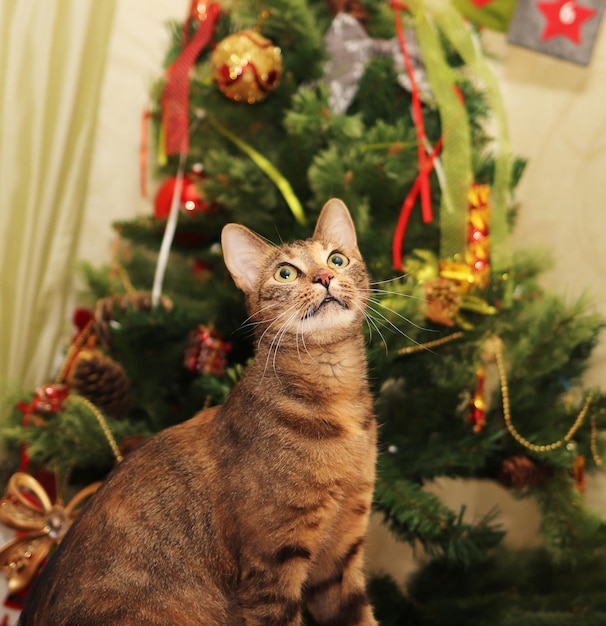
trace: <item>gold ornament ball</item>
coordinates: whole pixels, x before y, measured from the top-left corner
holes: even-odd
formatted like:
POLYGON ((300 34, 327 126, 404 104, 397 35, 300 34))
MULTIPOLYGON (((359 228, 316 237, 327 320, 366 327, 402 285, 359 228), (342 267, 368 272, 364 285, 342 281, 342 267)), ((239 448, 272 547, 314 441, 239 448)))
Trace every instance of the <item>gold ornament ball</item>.
POLYGON ((212 55, 213 76, 218 87, 228 98, 237 101, 244 101, 252 104, 263 100, 278 86, 282 72, 281 50, 269 40, 255 31, 250 30, 230 35, 221 41, 216 47, 212 55))

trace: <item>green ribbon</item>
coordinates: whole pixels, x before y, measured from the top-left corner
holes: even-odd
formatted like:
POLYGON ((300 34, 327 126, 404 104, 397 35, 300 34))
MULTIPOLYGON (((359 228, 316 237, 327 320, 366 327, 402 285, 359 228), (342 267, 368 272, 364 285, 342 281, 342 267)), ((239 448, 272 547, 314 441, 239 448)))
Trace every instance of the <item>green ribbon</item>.
POLYGON ((470 70, 482 84, 495 122, 496 146, 494 181, 492 185, 490 229, 491 235, 491 264, 494 271, 508 270, 511 263, 507 214, 512 167, 511 149, 505 112, 497 80, 483 55, 479 43, 461 15, 449 0, 413 0, 407 3, 414 15, 419 43, 427 71, 428 80, 436 98, 442 124, 444 146, 441 159, 444 169, 444 180, 440 213, 441 237, 441 257, 446 258, 463 252, 465 248, 468 208, 467 193, 473 177, 471 158, 471 138, 464 108, 455 93, 456 73, 447 63, 439 38, 440 34, 448 40, 470 70))
POLYGON ((418 40, 430 85, 440 112, 443 147, 440 159, 443 170, 440 216, 440 257, 450 258, 464 251, 467 243, 467 195, 473 180, 471 166, 470 130, 466 111, 454 87, 456 83, 456 75, 445 59, 436 29, 427 12, 421 9, 417 13, 415 21, 418 40))
POLYGON ((305 226, 307 221, 304 210, 299 200, 287 179, 281 173, 269 160, 247 143, 240 139, 227 129, 215 120, 208 118, 209 124, 221 134, 233 143, 251 158, 251 159, 275 184, 283 196, 296 220, 300 225, 305 226))

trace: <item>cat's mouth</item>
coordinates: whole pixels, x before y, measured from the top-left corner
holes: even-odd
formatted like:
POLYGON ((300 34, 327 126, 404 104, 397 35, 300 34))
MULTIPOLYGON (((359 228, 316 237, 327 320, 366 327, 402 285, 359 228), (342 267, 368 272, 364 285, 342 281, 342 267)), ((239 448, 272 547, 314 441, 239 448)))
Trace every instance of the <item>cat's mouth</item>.
POLYGON ((327 295, 317 306, 313 307, 309 307, 302 319, 308 319, 314 316, 320 311, 327 305, 331 303, 335 303, 344 309, 348 308, 342 301, 335 297, 331 295, 327 295))

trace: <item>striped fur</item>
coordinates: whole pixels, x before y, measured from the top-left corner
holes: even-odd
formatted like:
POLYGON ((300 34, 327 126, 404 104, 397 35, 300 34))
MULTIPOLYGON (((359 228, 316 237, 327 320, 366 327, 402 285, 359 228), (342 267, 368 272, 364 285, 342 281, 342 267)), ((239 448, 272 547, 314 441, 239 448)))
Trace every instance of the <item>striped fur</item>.
POLYGON ((298 626, 304 605, 322 626, 375 626, 362 572, 365 534, 374 485, 376 430, 367 380, 364 347, 361 331, 369 280, 357 247, 351 217, 342 203, 334 200, 325 205, 312 239, 274 248, 240 226, 227 226, 222 239, 226 263, 237 284, 244 290, 258 341, 256 356, 223 406, 205 410, 186 422, 161 432, 134 451, 113 471, 72 528, 36 582, 21 617, 20 625, 69 626, 125 625, 298 626), (282 267, 294 268, 297 277, 281 283, 275 275, 282 267))

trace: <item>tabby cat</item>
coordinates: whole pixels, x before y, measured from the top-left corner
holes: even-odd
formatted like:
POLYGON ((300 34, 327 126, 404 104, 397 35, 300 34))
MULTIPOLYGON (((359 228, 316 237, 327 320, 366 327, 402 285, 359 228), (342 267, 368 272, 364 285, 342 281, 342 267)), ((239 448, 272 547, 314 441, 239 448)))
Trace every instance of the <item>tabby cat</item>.
POLYGON ((377 625, 366 593, 362 569, 363 549, 374 484, 376 452, 376 427, 368 384, 362 328, 370 284, 349 212, 339 199, 326 202, 311 239, 273 247, 241 225, 227 224, 222 233, 223 258, 236 284, 244 292, 257 343, 255 357, 223 406, 203 410, 192 419, 161 432, 138 447, 115 468, 71 528, 31 590, 19 622, 23 626, 144 626, 149 625, 284 626, 301 624, 304 605, 319 625, 377 625))

